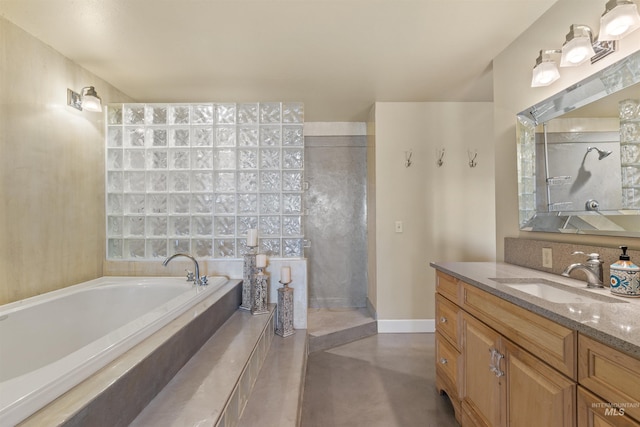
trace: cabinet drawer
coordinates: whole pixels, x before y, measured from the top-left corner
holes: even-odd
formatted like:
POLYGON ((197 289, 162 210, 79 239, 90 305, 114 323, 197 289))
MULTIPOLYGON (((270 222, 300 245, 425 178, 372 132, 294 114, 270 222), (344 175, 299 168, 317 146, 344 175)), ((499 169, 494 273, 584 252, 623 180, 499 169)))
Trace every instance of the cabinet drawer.
POLYGON ((640 427, 640 423, 636 422, 628 416, 627 410, 614 407, 602 399, 579 386, 578 389, 577 410, 577 418, 578 426, 599 427, 640 427))
POLYGON ((455 395, 451 397, 459 398, 458 382, 461 358, 460 357, 460 352, 453 347, 449 342, 438 333, 436 333, 436 371, 438 375, 443 375, 451 385, 455 387, 455 395))
POLYGON ((624 413, 640 421, 640 360, 634 358, 597 341, 580 334, 578 341, 578 358, 579 364, 578 381, 582 385, 598 395, 606 401, 624 408, 624 413))
POLYGON ((541 359, 560 372, 575 380, 577 376, 576 359, 577 333, 563 326, 468 284, 462 282, 462 308, 475 316, 507 338, 541 359))
POLYGON ((448 300, 440 295, 436 295, 436 330, 445 336, 456 349, 460 350, 461 346, 459 328, 460 325, 459 320, 459 308, 448 300))
POLYGON ((444 296, 454 303, 458 303, 458 296, 459 292, 458 289, 458 280, 451 276, 441 272, 437 270, 436 281, 436 292, 444 296))

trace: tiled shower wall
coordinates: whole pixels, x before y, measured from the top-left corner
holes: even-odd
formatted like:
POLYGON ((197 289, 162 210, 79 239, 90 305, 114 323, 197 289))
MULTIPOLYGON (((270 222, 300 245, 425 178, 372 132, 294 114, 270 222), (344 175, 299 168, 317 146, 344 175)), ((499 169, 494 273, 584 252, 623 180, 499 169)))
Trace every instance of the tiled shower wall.
POLYGON ((306 194, 306 206, 309 214, 305 216, 305 236, 311 243, 306 253, 308 258, 309 300, 309 308, 326 308, 367 307, 367 209, 366 202, 367 152, 367 137, 363 135, 335 136, 307 135, 305 139, 306 157, 306 179, 309 183, 309 189, 306 194))
POLYGON ((258 228, 260 251, 274 257, 303 257, 303 195, 304 161, 303 103, 268 103, 126 104, 109 105, 107 114, 106 163, 107 258, 111 260, 160 259, 177 252, 188 252, 199 258, 240 258, 246 251, 247 229, 258 228))

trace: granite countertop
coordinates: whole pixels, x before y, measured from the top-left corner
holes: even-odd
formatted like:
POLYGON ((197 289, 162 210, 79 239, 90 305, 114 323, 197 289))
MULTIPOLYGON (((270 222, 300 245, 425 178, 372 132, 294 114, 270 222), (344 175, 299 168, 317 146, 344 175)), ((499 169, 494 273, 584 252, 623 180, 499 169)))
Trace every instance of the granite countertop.
POLYGON ((491 262, 431 262, 432 267, 528 310, 611 346, 640 360, 640 298, 627 298, 615 296, 607 289, 587 289, 585 281, 578 280, 510 264, 491 262), (577 289, 579 293, 585 292, 602 301, 574 303, 554 303, 507 286, 504 282, 517 281, 519 279, 542 279, 577 289), (610 302, 614 300, 621 302, 610 302))

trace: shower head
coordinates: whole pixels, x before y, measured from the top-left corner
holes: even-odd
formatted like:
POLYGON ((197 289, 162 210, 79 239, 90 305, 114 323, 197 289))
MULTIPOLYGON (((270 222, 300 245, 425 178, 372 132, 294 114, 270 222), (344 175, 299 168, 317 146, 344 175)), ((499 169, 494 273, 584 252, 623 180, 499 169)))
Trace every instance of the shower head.
POLYGON ((588 147, 587 152, 589 152, 593 150, 596 150, 598 153, 599 160, 601 160, 608 156, 612 153, 612 151, 608 151, 602 150, 596 147, 588 147))

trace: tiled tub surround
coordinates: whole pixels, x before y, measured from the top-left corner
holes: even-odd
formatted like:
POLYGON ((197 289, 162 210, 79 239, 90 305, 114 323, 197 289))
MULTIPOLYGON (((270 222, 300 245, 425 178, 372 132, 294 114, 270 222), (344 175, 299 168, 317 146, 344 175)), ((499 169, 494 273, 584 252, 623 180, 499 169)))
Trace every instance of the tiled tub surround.
POLYGON ((229 280, 217 290, 207 294, 203 300, 197 302, 169 323, 135 346, 109 363, 103 368, 19 424, 21 426, 61 425, 72 426, 127 426, 198 350, 237 309, 241 296, 241 286, 237 280, 229 280))
POLYGON ((612 295, 608 289, 586 289, 586 282, 509 264, 489 262, 433 262, 433 267, 487 292, 517 305, 619 350, 640 359, 640 299, 616 297, 612 295), (620 303, 602 302, 578 303, 553 303, 513 289, 507 285, 493 280, 492 278, 516 279, 523 278, 535 278, 544 279, 621 301, 620 303))
POLYGON ((199 258, 241 258, 246 251, 247 229, 259 229, 259 251, 274 257, 296 258, 303 256, 303 199, 304 159, 303 104, 293 102, 269 102, 265 103, 126 104, 109 105, 107 115, 106 146, 106 186, 107 258, 112 260, 123 259, 160 259, 177 252, 188 252, 199 258))
MULTIPOLYGON (((221 427, 235 427, 249 399, 253 399, 252 390, 261 372, 262 367, 273 341, 284 342, 281 338, 274 335, 275 305, 270 305, 268 314, 254 316, 243 310, 238 310, 193 357, 184 367, 138 416, 130 425, 134 427, 177 425, 201 425, 221 427)), ((303 338, 305 334, 299 333, 298 337, 303 338)))

